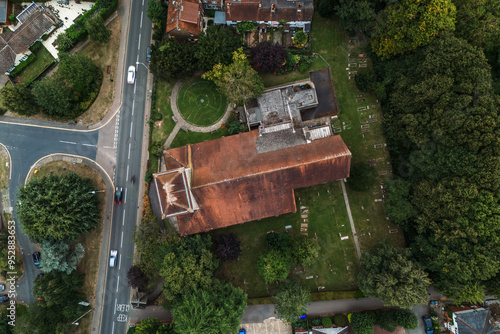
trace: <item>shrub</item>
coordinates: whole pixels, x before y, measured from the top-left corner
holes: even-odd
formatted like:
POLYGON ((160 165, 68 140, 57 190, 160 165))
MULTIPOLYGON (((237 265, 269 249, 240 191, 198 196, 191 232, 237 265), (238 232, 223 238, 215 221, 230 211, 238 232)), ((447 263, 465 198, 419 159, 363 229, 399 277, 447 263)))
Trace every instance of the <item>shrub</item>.
POLYGON ((418 319, 416 315, 412 312, 409 310, 405 309, 401 309, 397 311, 396 315, 396 319, 397 325, 402 327, 406 329, 416 329, 418 326, 418 319))
POLYGON ((45 41, 49 38, 49 35, 47 34, 45 34, 41 36, 41 38, 44 42, 45 41))
POLYGON ((329 317, 325 317, 321 319, 322 325, 323 327, 328 328, 332 327, 332 321, 329 317))
POLYGON ((348 184, 351 189, 358 191, 367 191, 375 185, 376 181, 376 172, 374 167, 369 164, 365 162, 356 162, 351 167, 350 176, 348 180, 348 184))
POLYGON ((214 20, 210 19, 207 21, 207 26, 210 26, 214 24, 214 20))
POLYGON ((30 47, 31 48, 29 48, 32 53, 36 53, 40 48, 42 45, 43 44, 39 41, 35 41, 30 47))
POLYGON ((306 44, 308 39, 308 35, 303 31, 297 31, 293 37, 293 43, 295 47, 301 48, 306 44))
POLYGON ((154 119, 156 119, 158 121, 162 120, 163 116, 161 113, 157 112, 155 113, 154 114, 154 119))
POLYGON ((375 323, 374 317, 369 313, 367 312, 356 312, 351 315, 351 326, 352 328, 356 334, 371 334, 373 331, 375 323))
POLYGON ((277 250, 272 250, 264 253, 260 255, 259 259, 257 264, 258 272, 263 279, 266 283, 270 283, 278 281, 282 281, 286 279, 291 267, 290 260, 289 256, 277 250))
POLYGON ((348 317, 343 314, 335 314, 333 317, 333 321, 335 324, 335 325, 339 327, 343 327, 347 326, 349 322, 347 318, 348 317))
POLYGON ((275 232, 271 232, 266 235, 266 241, 269 246, 274 249, 282 251, 288 251, 290 247, 290 237, 288 234, 284 233, 279 234, 275 232))
POLYGON ((35 61, 37 57, 35 57, 37 56, 33 53, 29 55, 27 59, 21 62, 10 72, 10 76, 12 77, 16 77, 17 76, 30 64, 35 61))
POLYGON ((320 326, 321 324, 321 319, 317 318, 311 320, 313 321, 311 322, 313 326, 320 326))
POLYGON ((7 111, 7 109, 3 107, 0 107, 0 115, 2 115, 6 113, 7 111))

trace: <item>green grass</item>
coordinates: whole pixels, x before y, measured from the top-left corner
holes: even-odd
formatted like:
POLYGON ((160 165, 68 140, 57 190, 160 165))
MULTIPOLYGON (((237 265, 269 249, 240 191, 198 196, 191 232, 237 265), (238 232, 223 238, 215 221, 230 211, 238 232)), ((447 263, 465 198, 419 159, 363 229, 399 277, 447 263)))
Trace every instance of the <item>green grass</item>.
POLYGON ((290 82, 301 80, 309 78, 309 71, 321 69, 325 67, 324 62, 320 59, 314 59, 308 71, 302 72, 297 69, 289 73, 277 75, 271 73, 267 73, 261 74, 264 84, 266 88, 275 86, 283 84, 290 82))
POLYGON ((39 50, 37 51, 36 56, 37 56, 36 60, 24 69, 22 71, 18 76, 22 82, 29 82, 34 79, 49 65, 55 60, 48 50, 42 45, 41 45, 39 50))
POLYGON ((152 142, 157 142, 164 143, 175 126, 175 123, 172 118, 173 114, 171 107, 170 100, 172 89, 175 83, 165 82, 161 82, 157 81, 156 86, 156 97, 155 112, 161 114, 162 118, 161 123, 157 122, 153 127, 151 138, 152 142))
POLYGON ((227 108, 227 103, 226 99, 218 90, 215 84, 211 81, 205 80, 199 77, 195 77, 185 81, 181 87, 178 94, 177 103, 178 108, 184 119, 189 123, 200 126, 208 126, 213 124, 222 118, 227 108))
POLYGON ((215 134, 209 133, 201 133, 197 132, 187 131, 180 130, 173 141, 170 147, 173 148, 184 146, 188 144, 193 144, 201 142, 220 138, 229 135, 226 129, 219 128, 215 134))
POLYGON ((307 268, 298 266, 292 269, 289 277, 297 279, 300 283, 308 287, 313 291, 318 291, 318 287, 324 287, 324 291, 355 289, 354 274, 357 269, 357 259, 352 237, 341 242, 339 234, 350 235, 350 228, 339 182, 333 182, 302 189, 295 191, 298 212, 233 226, 211 232, 212 236, 234 232, 241 241, 242 254, 237 261, 224 263, 221 274, 234 285, 243 288, 251 298, 263 297, 272 295, 279 290, 279 284, 266 284, 257 273, 257 261, 260 254, 266 251, 265 235, 272 230, 279 233, 285 232, 285 226, 291 225, 289 232, 293 234, 300 233, 302 220, 301 215, 301 207, 308 209, 308 236, 317 240, 321 247, 318 262, 307 268), (312 280, 305 278, 313 276, 312 280))

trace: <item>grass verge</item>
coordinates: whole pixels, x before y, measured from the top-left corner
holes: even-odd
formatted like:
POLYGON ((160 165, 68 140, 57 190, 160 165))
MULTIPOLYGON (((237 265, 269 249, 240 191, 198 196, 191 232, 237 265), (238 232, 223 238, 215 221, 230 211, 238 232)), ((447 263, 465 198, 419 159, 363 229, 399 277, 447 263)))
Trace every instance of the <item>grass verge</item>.
POLYGON ((214 134, 210 133, 201 133, 197 132, 187 131, 180 130, 176 136, 170 147, 173 148, 180 147, 185 145, 198 143, 201 142, 220 138, 229 135, 228 131, 225 129, 219 128, 214 134))

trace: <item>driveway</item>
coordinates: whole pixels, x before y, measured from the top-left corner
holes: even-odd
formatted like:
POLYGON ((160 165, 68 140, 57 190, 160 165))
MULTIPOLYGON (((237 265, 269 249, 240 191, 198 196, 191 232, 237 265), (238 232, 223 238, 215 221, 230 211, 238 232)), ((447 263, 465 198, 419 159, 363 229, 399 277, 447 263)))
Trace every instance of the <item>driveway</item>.
POLYGON ((406 330, 406 334, 421 334, 425 333, 425 330, 422 318, 425 315, 429 314, 429 310, 428 305, 422 304, 421 305, 417 305, 412 308, 412 312, 417 316, 418 320, 418 328, 413 330, 406 330))
POLYGON ((258 323, 242 323, 240 327, 245 329, 247 334, 291 334, 292 330, 291 325, 287 325, 280 320, 275 318, 270 318, 258 323))

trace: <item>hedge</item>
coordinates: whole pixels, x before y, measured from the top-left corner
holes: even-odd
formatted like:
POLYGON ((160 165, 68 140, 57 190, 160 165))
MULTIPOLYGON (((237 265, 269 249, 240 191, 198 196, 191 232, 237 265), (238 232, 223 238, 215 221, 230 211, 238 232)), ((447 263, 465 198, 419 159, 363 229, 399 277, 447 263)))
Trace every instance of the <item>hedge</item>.
POLYGON ((9 75, 12 77, 15 77, 21 73, 23 69, 27 67, 30 64, 35 61, 37 57, 35 57, 37 56, 33 53, 29 55, 27 59, 21 62, 11 71, 9 75))

